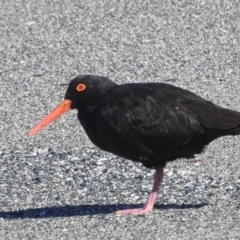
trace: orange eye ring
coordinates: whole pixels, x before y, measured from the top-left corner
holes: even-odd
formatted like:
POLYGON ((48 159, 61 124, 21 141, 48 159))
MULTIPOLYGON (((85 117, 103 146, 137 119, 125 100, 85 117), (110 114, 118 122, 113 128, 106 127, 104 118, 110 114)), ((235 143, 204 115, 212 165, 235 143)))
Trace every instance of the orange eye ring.
POLYGON ((76 87, 76 89, 78 92, 83 91, 86 89, 86 85, 82 84, 78 84, 76 87))

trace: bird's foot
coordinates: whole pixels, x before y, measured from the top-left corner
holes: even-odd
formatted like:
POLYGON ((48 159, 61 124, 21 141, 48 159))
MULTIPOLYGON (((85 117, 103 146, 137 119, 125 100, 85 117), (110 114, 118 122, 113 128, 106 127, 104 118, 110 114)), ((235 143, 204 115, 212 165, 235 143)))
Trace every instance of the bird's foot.
POLYGON ((115 212, 116 215, 126 215, 128 214, 133 215, 137 215, 146 214, 152 211, 152 207, 151 206, 149 207, 146 205, 142 208, 128 209, 124 210, 120 210, 115 212))
POLYGON ((145 206, 142 208, 129 209, 116 211, 115 214, 118 215, 128 215, 126 214, 137 215, 146 214, 152 211, 157 193, 158 190, 160 185, 163 178, 163 168, 161 167, 159 167, 156 171, 154 175, 154 181, 153 188, 151 192, 147 202, 145 206))

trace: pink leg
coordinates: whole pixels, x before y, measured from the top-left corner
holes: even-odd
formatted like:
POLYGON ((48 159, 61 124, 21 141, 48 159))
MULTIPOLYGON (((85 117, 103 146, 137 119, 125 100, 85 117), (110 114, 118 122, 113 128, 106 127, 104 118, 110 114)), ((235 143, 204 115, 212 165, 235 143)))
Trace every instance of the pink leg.
POLYGON ((154 182, 153 187, 147 202, 145 206, 143 208, 129 209, 116 211, 115 214, 119 215, 124 214, 135 214, 133 215, 145 214, 151 211, 152 211, 153 207, 157 194, 158 191, 163 178, 164 172, 163 174, 163 169, 162 167, 157 169, 154 175, 154 182))

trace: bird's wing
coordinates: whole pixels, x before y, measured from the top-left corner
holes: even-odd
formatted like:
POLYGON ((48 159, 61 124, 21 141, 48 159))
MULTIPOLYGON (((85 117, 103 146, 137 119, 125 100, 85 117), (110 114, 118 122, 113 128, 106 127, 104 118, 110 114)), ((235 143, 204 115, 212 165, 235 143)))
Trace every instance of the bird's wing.
POLYGON ((180 96, 184 96, 185 90, 180 89, 169 85, 170 89, 161 84, 144 84, 140 85, 132 85, 128 87, 130 85, 124 85, 112 93, 106 100, 102 107, 103 115, 108 116, 108 123, 120 135, 139 141, 147 146, 156 145, 164 147, 171 145, 172 146, 178 146, 187 142, 194 134, 203 132, 202 127, 198 120, 196 115, 180 104, 178 100, 180 96))

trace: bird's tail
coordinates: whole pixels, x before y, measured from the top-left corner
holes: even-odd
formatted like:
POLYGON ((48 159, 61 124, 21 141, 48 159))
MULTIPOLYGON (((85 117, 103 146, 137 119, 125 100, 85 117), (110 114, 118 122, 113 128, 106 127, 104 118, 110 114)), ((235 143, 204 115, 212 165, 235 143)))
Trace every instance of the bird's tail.
POLYGON ((223 136, 225 131, 227 135, 235 135, 240 134, 240 112, 234 111, 217 106, 210 102, 205 101, 201 101, 197 103, 192 102, 187 103, 188 107, 198 118, 201 123, 201 124, 210 129, 221 131, 222 130, 223 136))

